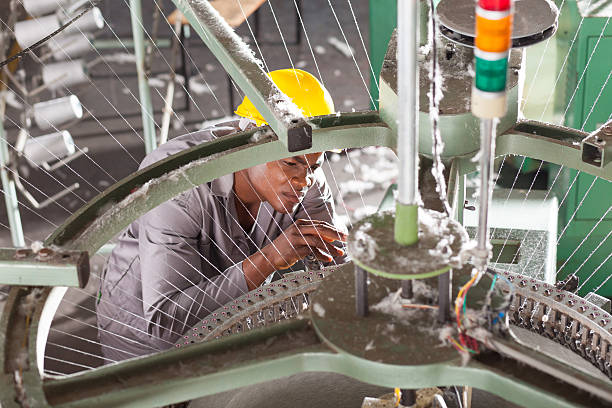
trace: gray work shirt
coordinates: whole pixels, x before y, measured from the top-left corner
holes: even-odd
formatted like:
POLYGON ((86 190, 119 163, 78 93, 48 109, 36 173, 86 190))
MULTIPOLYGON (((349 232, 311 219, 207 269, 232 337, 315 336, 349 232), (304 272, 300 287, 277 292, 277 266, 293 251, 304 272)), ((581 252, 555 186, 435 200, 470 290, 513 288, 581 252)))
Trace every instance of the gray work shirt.
MULTIPOLYGON (((261 203, 255 223, 250 231, 244 231, 238 222, 233 189, 234 175, 230 174, 189 190, 153 209, 132 223, 122 234, 107 263, 101 284, 97 313, 99 333, 104 355, 110 362, 146 354, 172 347, 181 335, 214 310, 248 291, 242 267, 243 260, 276 238, 297 219, 308 218, 327 221, 337 225, 331 191, 326 182, 323 169, 315 170, 315 182, 293 214, 277 213, 268 202, 261 203)), ((163 145, 146 157, 139 168, 145 167, 168 156, 207 141, 239 131, 238 121, 224 123, 211 128, 178 137, 163 145)))

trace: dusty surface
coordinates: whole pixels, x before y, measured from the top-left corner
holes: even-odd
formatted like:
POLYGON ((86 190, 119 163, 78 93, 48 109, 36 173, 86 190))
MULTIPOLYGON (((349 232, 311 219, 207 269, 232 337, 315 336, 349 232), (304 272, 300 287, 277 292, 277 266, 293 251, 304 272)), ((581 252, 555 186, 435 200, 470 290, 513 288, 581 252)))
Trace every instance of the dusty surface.
MULTIPOLYGON (((383 301, 380 307, 370 307, 370 314, 364 318, 357 318, 355 311, 355 298, 353 265, 347 264, 328 278, 312 296, 312 304, 318 304, 325 311, 324 316, 316 313, 311 313, 315 327, 327 343, 333 348, 345 351, 353 355, 367 359, 391 364, 416 365, 432 364, 446 362, 459 362, 460 356, 450 345, 444 345, 439 338, 439 327, 437 321, 437 311, 430 309, 418 309, 398 310, 383 299, 390 294, 394 294, 399 288, 399 281, 381 278, 373 275, 369 275, 368 296, 370 306, 383 301)), ((437 279, 421 280, 423 285, 414 301, 432 304, 437 297, 437 279)))
POLYGON ((398 275, 416 275, 430 273, 446 268, 449 264, 458 262, 458 255, 463 246, 467 241, 467 234, 461 225, 436 211, 419 209, 419 242, 412 246, 403 246, 394 241, 394 214, 389 212, 373 215, 364 219, 357 223, 349 235, 347 247, 352 259, 368 268, 390 274, 398 275))
MULTIPOLYGON (((512 30, 512 38, 517 38, 524 37, 539 33, 554 25, 556 21, 556 13, 548 0, 524 0, 514 2, 515 12, 512 30)), ((468 35, 474 36, 475 18, 475 9, 474 2, 470 0, 448 0, 440 2, 437 8, 438 15, 440 19, 441 23, 455 31, 468 35)))

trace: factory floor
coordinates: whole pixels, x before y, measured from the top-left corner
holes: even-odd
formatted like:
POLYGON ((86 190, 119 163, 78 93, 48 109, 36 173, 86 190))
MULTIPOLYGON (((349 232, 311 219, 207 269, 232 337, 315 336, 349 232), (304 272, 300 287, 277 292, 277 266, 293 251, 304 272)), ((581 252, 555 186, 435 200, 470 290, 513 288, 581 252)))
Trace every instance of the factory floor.
MULTIPOLYGON (((20 170, 37 199, 56 193, 63 186, 78 182, 82 187, 45 209, 33 210, 19 195, 21 216, 27 244, 42 240, 74 212, 114 182, 133 173, 144 156, 144 147, 137 98, 138 93, 134 63, 98 63, 91 70, 92 83, 76 87, 72 91, 79 96, 83 104, 97 119, 87 119, 69 129, 78 147, 89 149, 89 159, 81 158, 50 175, 21 163, 20 170)), ((303 1, 303 17, 309 40, 303 37, 300 45, 283 46, 272 14, 267 4, 262 7, 260 45, 263 56, 271 70, 293 66, 315 73, 318 69, 339 111, 364 110, 370 108, 370 100, 363 83, 369 84, 370 68, 363 48, 368 46, 368 0, 354 0, 350 3, 338 0, 331 1, 342 28, 341 32, 326 0, 303 1), (344 35, 353 47, 356 63, 333 44, 333 39, 344 41, 344 35), (364 41, 363 47, 350 10, 351 3, 364 41), (308 41, 312 46, 318 66, 314 62, 308 41)), ((390 390, 357 383, 347 377, 318 373, 296 376, 209 397, 196 406, 219 407, 359 407, 364 396, 377 396, 390 390), (314 393, 320 400, 311 400, 314 393)), ((53 372, 67 374, 96 367, 104 363, 99 357, 94 303, 105 255, 93 255, 92 274, 86 289, 69 289, 56 315, 47 345, 45 368, 53 372)), ((394 181, 396 174, 394 154, 383 148, 371 148, 342 155, 329 154, 325 169, 337 203, 337 208, 347 224, 375 210, 387 186, 394 181)), ((231 115, 226 77, 222 68, 193 32, 187 43, 189 68, 192 72, 191 99, 185 97, 185 90, 179 87, 175 100, 177 112, 171 127, 170 138, 200 128, 202 123, 231 115), (181 109, 188 102, 189 109, 181 109)), ((131 35, 129 14, 123 1, 103 0, 98 3, 109 26, 97 40, 128 39, 131 35)), ((151 81, 155 111, 162 109, 163 79, 169 72, 167 61, 171 56, 167 48, 153 58, 151 81)), ((288 42, 294 38, 295 16, 292 2, 273 1, 274 11, 288 42)), ((474 406, 497 406, 512 406, 488 394, 476 393, 474 406)), ((9 141, 14 141, 17 133, 18 111, 9 107, 7 124, 9 141)), ((144 27, 152 27, 153 3, 144 1, 144 27)), ((0 235, 0 246, 12 246, 9 231, 5 228, 0 235)), ((162 21, 157 38, 171 38, 168 26, 162 21)), ((133 50, 120 49, 99 51, 105 56, 128 53, 133 50)), ((159 3, 167 15, 173 8, 168 0, 159 3)), ((0 223, 8 225, 5 209, 0 205, 0 223)), ((249 30, 244 23, 237 31, 248 40, 249 30)), ((233 89, 235 105, 242 97, 233 89)), ((161 114, 155 114, 156 122, 160 123, 161 114)), ((33 61, 25 61, 28 67, 33 67, 33 61)), ((96 59, 95 53, 88 58, 96 59)))

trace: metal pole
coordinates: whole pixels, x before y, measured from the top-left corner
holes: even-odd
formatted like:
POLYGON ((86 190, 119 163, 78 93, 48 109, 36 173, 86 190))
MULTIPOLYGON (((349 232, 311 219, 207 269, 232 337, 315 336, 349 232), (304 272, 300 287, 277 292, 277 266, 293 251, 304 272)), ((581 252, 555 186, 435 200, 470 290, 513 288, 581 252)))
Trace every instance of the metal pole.
POLYGON ((4 125, 5 103, 5 99, 1 97, 0 107, 0 175, 4 192, 4 195, 11 235, 13 246, 18 247, 25 247, 25 243, 23 231, 14 181, 10 179, 6 168, 10 160, 4 125))
POLYGON ((367 272, 359 266, 355 265, 354 267, 355 279, 355 290, 356 308, 356 312, 357 316, 362 317, 367 316, 369 307, 368 304, 367 274, 367 272))
POLYGON ((488 214, 492 195, 492 172, 495 148, 495 124, 493 119, 481 119, 480 126, 481 139, 480 176, 479 219, 477 235, 477 248, 483 255, 486 254, 486 259, 483 259, 484 265, 482 267, 486 266, 486 262, 488 261, 489 241, 488 214))
POLYGON ((145 70, 144 62, 145 58, 145 44, 143 31, 142 8, 141 0, 130 0, 130 12, 136 62, 140 102, 141 106, 145 148, 147 154, 156 149, 156 142, 155 125, 150 90, 145 70))
POLYGON ((401 283, 401 297, 404 299, 412 299, 413 295, 413 289, 412 280, 408 279, 406 280, 402 280, 401 283))
POLYGON ((401 392, 400 404, 405 407, 411 407, 416 406, 417 397, 416 394, 416 390, 410 389, 402 389, 401 392))
POLYGON ((450 318, 451 292, 451 283, 452 271, 450 271, 439 275, 438 280, 438 322, 442 324, 446 323, 450 318))
POLYGON ((399 114, 398 135, 399 174, 398 179, 398 197, 395 228, 395 238, 398 243, 410 246, 418 241, 418 208, 417 204, 418 190, 418 92, 419 87, 418 76, 417 49, 419 42, 419 0, 398 1, 398 110, 399 114))

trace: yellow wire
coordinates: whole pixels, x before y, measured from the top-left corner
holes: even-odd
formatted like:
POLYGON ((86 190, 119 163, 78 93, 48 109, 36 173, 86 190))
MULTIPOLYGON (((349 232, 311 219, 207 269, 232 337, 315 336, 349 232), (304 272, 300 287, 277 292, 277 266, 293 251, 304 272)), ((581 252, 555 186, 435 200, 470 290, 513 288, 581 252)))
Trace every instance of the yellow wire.
MULTIPOLYGON (((477 277, 476 273, 460 290, 455 301, 455 312, 458 317, 461 309, 459 301, 463 295, 464 291, 472 285, 475 281, 477 277)), ((460 328, 461 326, 461 319, 458 319, 458 324, 460 328)))
POLYGON ((394 389, 395 399, 395 403, 394 407, 398 407, 400 403, 401 397, 401 393, 400 388, 395 387, 397 388, 394 389))
POLYGON ((449 336, 448 339, 450 339, 458 348, 464 352, 468 351, 467 350, 453 338, 449 336))

